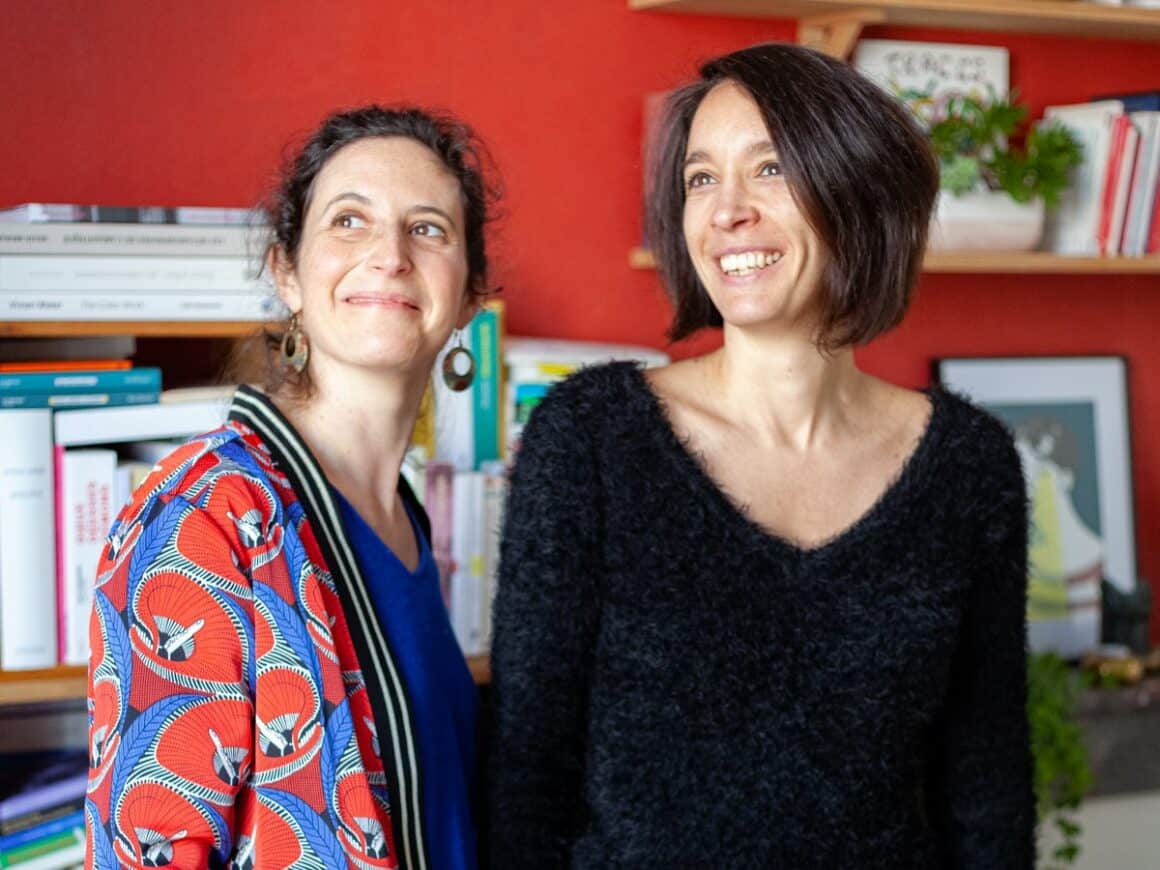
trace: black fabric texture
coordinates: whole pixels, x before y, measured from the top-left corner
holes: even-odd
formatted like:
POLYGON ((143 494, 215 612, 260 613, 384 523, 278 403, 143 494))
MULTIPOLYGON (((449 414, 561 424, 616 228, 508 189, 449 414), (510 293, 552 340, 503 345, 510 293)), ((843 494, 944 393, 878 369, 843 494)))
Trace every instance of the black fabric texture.
POLYGON ((954 394, 932 389, 928 428, 897 478, 858 522, 819 547, 803 549, 764 531, 718 488, 672 431, 662 406, 635 365, 620 363, 586 369, 552 388, 526 427, 511 481, 494 623, 489 809, 491 866, 505 870, 568 868, 975 868, 1033 868, 1035 815, 1025 698, 1026 494, 1020 464, 1009 433, 997 420, 954 394))

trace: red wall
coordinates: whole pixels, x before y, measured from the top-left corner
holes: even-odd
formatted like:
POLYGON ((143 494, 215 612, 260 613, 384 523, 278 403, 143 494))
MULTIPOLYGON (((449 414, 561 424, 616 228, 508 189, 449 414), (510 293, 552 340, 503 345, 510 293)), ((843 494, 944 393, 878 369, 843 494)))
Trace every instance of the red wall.
MULTIPOLYGON (((641 97, 691 75, 697 60, 760 40, 793 38, 791 22, 628 12, 626 0, 423 0, 349 0, 337 4, 283 0, 160 2, 153 0, 5 0, 0 39, 0 205, 34 201, 163 204, 250 205, 264 187, 285 141, 337 106, 398 99, 443 106, 469 119, 490 144, 506 183, 506 212, 494 250, 513 333, 661 344, 666 310, 654 274, 627 268, 627 253, 639 236, 641 97)), ((1139 572, 1160 584, 1160 451, 1149 434, 1160 430, 1160 341, 1160 276, 931 276, 924 280, 915 308, 904 327, 860 354, 865 368, 907 385, 925 384, 931 359, 937 355, 1119 353, 1129 358, 1139 572)), ((1160 45, 914 29, 878 29, 875 36, 1007 45, 1011 49, 1012 81, 1037 113, 1046 103, 1082 101, 1098 93, 1160 86, 1160 45)), ((703 340, 672 349, 678 357, 710 343, 703 340)))

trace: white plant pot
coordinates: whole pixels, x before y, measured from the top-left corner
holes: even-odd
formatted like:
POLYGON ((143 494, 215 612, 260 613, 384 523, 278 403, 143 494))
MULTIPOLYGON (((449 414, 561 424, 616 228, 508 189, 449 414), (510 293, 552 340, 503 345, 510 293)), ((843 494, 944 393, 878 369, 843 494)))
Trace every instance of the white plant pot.
POLYGON ((956 196, 944 191, 939 194, 935 213, 930 228, 929 251, 979 250, 1031 250, 1038 246, 1044 230, 1044 205, 1041 198, 1028 203, 1018 203, 1002 191, 982 190, 956 196))

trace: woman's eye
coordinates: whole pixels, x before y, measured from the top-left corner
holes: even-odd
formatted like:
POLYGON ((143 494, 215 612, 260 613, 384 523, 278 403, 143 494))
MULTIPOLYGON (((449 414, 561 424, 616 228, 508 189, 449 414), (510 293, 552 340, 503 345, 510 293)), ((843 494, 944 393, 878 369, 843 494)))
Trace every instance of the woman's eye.
POLYGON ((335 217, 332 223, 333 226, 345 229, 353 229, 366 227, 367 223, 361 216, 351 213, 341 213, 335 217))
POLYGON ((778 176, 782 174, 779 162, 772 161, 762 165, 758 175, 765 176, 778 176))
POLYGON ((412 227, 411 232, 417 235, 439 238, 445 237, 447 234, 443 228, 433 223, 427 222, 420 222, 412 227))
POLYGON ((712 180, 711 176, 704 172, 698 172, 691 175, 686 181, 686 189, 693 189, 702 186, 711 182, 712 180))

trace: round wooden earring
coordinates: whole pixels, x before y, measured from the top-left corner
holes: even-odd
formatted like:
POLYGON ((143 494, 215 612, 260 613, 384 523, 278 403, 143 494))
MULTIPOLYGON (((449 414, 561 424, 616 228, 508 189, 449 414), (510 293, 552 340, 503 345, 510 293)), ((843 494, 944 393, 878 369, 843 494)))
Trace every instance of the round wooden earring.
POLYGON ((475 359, 468 348, 464 347, 461 337, 456 345, 445 354, 442 365, 442 378, 447 387, 453 391, 460 392, 469 388, 474 378, 475 366, 475 359))
POLYGON ((291 318, 290 322, 283 336, 281 346, 281 353, 284 363, 296 373, 300 375, 306 367, 309 357, 309 341, 300 326, 299 313, 294 313, 291 318))

